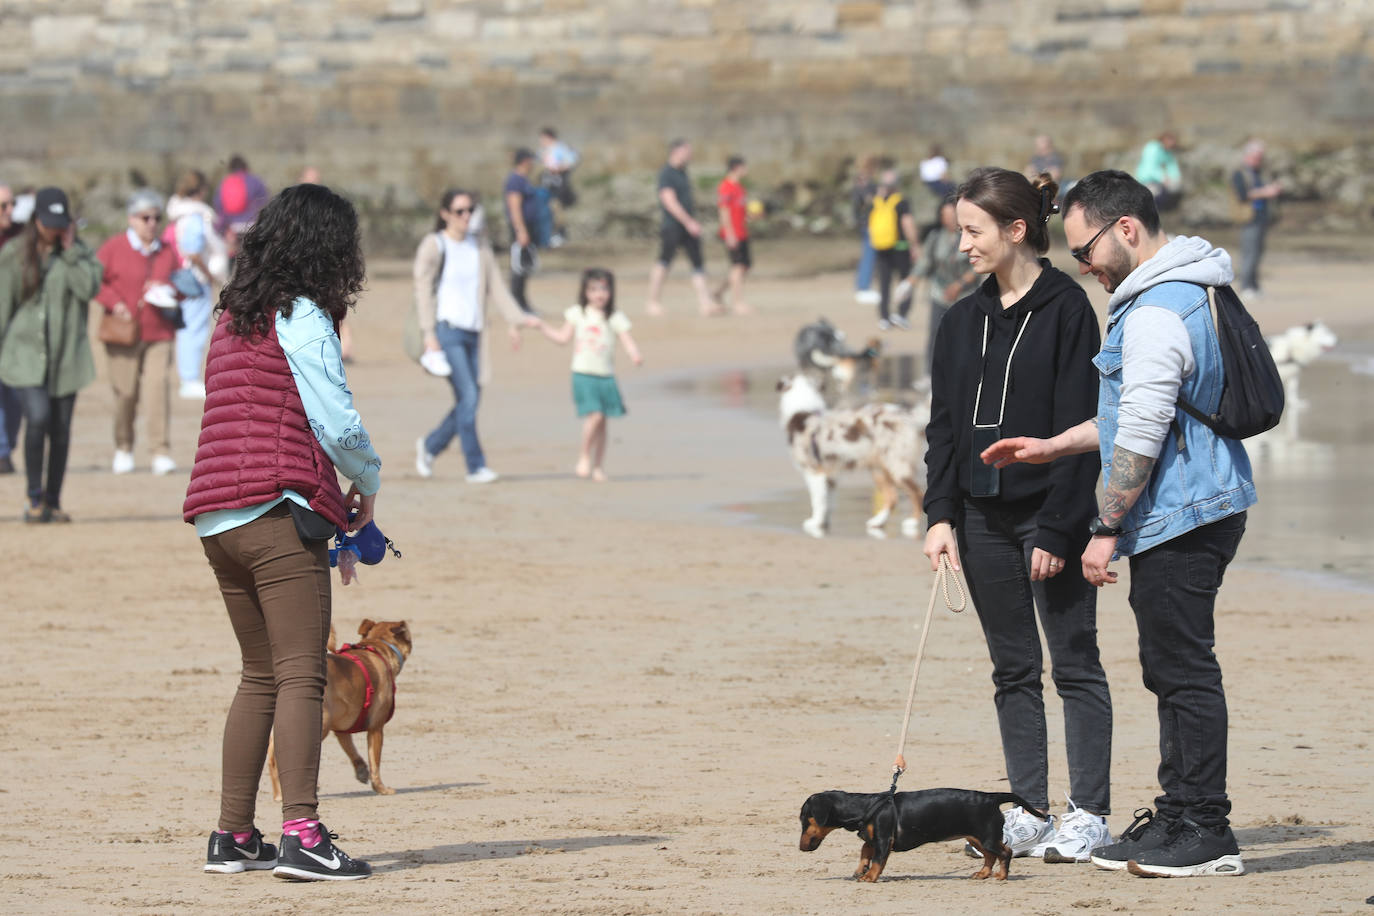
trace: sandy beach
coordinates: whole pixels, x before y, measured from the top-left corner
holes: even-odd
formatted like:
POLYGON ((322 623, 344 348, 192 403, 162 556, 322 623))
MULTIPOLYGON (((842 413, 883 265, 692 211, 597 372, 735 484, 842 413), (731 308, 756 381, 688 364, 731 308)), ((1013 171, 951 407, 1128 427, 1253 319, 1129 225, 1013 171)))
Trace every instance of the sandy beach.
MULTIPOLYGON (((1368 662, 1374 616, 1374 532, 1366 453, 1374 434, 1374 339, 1365 302, 1369 251, 1321 259, 1276 232, 1266 297, 1252 307, 1268 331, 1321 317, 1342 335, 1342 346, 1305 373, 1299 429, 1253 450, 1261 501, 1218 601, 1218 642, 1230 707, 1232 820, 1250 873, 1237 879, 1159 881, 1019 858, 1007 883, 968 881, 976 865, 952 842, 894 855, 878 885, 850 882, 861 843, 838 831, 814 854, 798 852, 798 809, 812 791, 886 789, 932 575, 916 541, 863 537, 870 487, 863 475, 842 484, 832 537, 818 542, 800 532, 808 501, 777 424, 771 382, 789 366, 795 329, 824 314, 859 341, 875 334, 873 308, 854 305, 849 272, 825 268, 817 243, 758 243, 749 318, 698 319, 681 263, 670 277, 662 320, 643 315, 649 248, 616 255, 620 299, 647 360, 638 371, 619 358, 629 417, 613 422, 604 486, 573 477, 578 429, 567 382, 570 353, 530 333, 516 352, 498 336, 479 426, 498 484, 468 486, 456 447, 440 457, 429 481, 414 472, 414 443, 452 404, 447 387, 404 360, 399 334, 409 301, 408 263, 377 262, 354 321, 358 353, 349 382, 385 465, 377 521, 403 552, 334 592, 335 627, 347 639, 363 618, 408 620, 416 643, 386 735, 383 775, 398 794, 382 798, 358 783, 333 738, 323 748, 320 815, 349 854, 372 861, 376 875, 365 883, 296 885, 263 874, 203 875, 205 837, 216 821, 222 721, 237 680, 238 652, 208 565, 180 510, 200 419, 198 403, 174 404, 174 476, 152 477, 142 445, 135 475, 110 475, 110 390, 100 381, 79 395, 66 507, 72 526, 19 524, 24 475, 0 478, 5 579, 0 697, 12 723, 1 753, 0 805, 9 842, 0 866, 0 908, 13 913, 258 911, 367 913, 782 914, 905 912, 1343 913, 1364 911, 1374 887, 1370 745, 1374 700, 1368 662)), ((1006 788, 986 650, 973 611, 936 614, 917 695, 901 788, 1006 788)), ((1153 698, 1141 685, 1124 563, 1121 583, 1100 593, 1098 629, 1115 704, 1112 832, 1155 798, 1158 732, 1153 698)), ((550 260, 530 291, 545 315, 562 313, 590 256, 573 249, 550 260)), ((1061 708, 1050 685, 1051 797, 1060 813, 1066 784, 1061 708)), ((280 818, 264 776, 257 823, 273 838, 280 818)), ((923 332, 885 335, 889 354, 922 353, 923 332)), ((1051 255, 1066 270, 1072 262, 1060 244, 1051 255)))

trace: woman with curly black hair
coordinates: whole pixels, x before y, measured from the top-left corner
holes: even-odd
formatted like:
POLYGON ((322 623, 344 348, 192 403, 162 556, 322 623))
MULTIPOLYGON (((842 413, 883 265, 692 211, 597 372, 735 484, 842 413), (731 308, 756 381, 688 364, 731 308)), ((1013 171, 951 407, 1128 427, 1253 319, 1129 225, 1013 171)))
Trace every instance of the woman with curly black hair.
POLYGON ((317 818, 317 785, 327 642, 331 612, 327 540, 337 528, 358 530, 373 517, 381 463, 362 424, 346 382, 337 328, 363 286, 364 272, 356 213, 348 201, 320 185, 300 185, 285 189, 266 206, 241 240, 234 276, 222 293, 206 366, 207 399, 184 511, 185 520, 194 524, 219 586, 242 653, 242 676, 223 731, 221 816, 210 838, 205 871, 225 873, 274 867, 276 876, 299 880, 348 880, 368 877, 371 867, 344 854, 317 818), (284 802, 281 849, 265 842, 254 824, 255 798, 273 727, 284 802), (353 482, 346 496, 340 491, 336 471, 353 482))

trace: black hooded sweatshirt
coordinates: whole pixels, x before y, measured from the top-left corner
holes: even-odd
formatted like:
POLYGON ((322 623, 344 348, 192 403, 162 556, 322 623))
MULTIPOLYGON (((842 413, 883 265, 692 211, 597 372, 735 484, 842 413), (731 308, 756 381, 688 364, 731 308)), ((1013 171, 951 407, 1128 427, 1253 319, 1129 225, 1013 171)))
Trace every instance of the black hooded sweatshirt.
MULTIPOLYGON (((1021 337, 1012 360, 1000 435, 1049 438, 1096 415, 1099 374, 1091 361, 1101 347, 1098 320, 1083 289, 1068 275, 1041 259, 1044 270, 1023 298, 1004 310, 996 277, 991 275, 978 289, 955 304, 939 324, 932 360, 932 402, 927 451, 928 489, 923 504, 930 523, 946 520, 958 526, 965 499, 984 502, 970 496, 973 415, 979 378, 984 381, 977 423, 997 423, 1009 353, 1019 332, 1021 337), (985 358, 982 353, 985 320, 989 332, 985 358)), ((1088 539, 1087 528, 1097 509, 1095 488, 1100 466, 1096 453, 1062 458, 1044 465, 1016 464, 1000 470, 1000 496, 985 499, 992 504, 1040 504, 1036 516, 1038 528, 1033 545, 1065 559, 1076 557, 1088 539)))

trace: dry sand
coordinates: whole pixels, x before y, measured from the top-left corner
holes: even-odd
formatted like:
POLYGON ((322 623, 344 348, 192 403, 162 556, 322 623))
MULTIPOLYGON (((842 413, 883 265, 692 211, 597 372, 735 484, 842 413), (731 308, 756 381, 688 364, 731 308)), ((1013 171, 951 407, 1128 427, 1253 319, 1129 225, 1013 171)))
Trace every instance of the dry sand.
MULTIPOLYGON (((187 475, 155 476, 110 476, 108 388, 95 384, 79 398, 65 527, 0 522, 6 577, 0 696, 11 720, 0 787, 7 841, 0 867, 0 909, 17 913, 230 911, 773 914, 868 912, 1356 912, 1374 890, 1370 753, 1370 503, 1361 444, 1370 441, 1367 377, 1350 372, 1368 350, 1314 368, 1304 440, 1278 444, 1261 464, 1261 503, 1218 603, 1219 646, 1231 708, 1230 777, 1235 826, 1251 873, 1239 879, 1151 881, 1092 868, 1015 860, 1009 883, 967 881, 975 866, 952 842, 894 855, 879 885, 849 882, 860 843, 839 832, 811 855, 797 851, 798 806, 811 791, 885 789, 931 574, 913 541, 860 536, 869 487, 861 477, 843 487, 835 537, 817 542, 799 532, 807 501, 771 412, 770 371, 787 366, 795 328, 824 313, 862 339, 872 326, 872 310, 853 305, 845 272, 800 276, 819 248, 760 244, 750 319, 696 319, 680 264, 669 284, 667 319, 642 317, 644 257, 620 257, 621 299, 649 362, 620 374, 631 416, 613 423, 606 486, 573 478, 577 425, 568 396, 567 353, 531 336, 519 353, 500 345, 480 421, 490 463, 505 476, 493 487, 465 485, 456 448, 440 458, 431 481, 414 474, 413 443, 450 405, 448 391, 399 356, 399 329, 408 300, 403 264, 379 264, 356 318, 359 358, 349 377, 385 466, 378 520, 404 552, 335 593, 335 622, 346 637, 363 617, 409 620, 416 643, 385 744, 384 777, 399 794, 380 798, 358 783, 332 738, 323 750, 321 814, 347 851, 374 863, 374 879, 355 885, 293 885, 263 874, 203 875, 201 857, 217 812, 220 727, 236 681, 237 651, 208 567, 179 510, 187 475)), ((973 612, 937 615, 920 683, 902 787, 1005 788, 986 653, 973 612)), ((1115 705, 1113 832, 1156 794, 1157 733, 1153 699, 1141 686, 1125 583, 1102 591, 1098 623, 1115 705)), ((1258 310, 1270 328, 1322 316, 1352 341, 1359 336, 1368 268, 1353 260, 1321 264, 1282 248, 1270 258, 1271 292, 1258 310)), ((553 313, 573 297, 573 274, 554 269, 532 281, 536 301, 553 313)), ((1051 795, 1066 790, 1061 710, 1050 689, 1051 795)), ((199 415, 194 404, 176 403, 175 458, 189 467, 199 415)), ((0 480, 0 504, 19 510, 23 475, 0 480)), ((278 817, 264 778, 258 822, 272 836, 278 817)), ((887 336, 892 351, 920 352, 922 334, 887 336)))

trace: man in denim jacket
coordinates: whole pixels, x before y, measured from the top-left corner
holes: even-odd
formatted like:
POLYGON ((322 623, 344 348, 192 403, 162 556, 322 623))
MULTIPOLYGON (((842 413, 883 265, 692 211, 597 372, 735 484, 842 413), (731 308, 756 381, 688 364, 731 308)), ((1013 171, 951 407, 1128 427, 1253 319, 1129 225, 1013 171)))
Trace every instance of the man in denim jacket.
POLYGON ((1065 455, 1101 450, 1104 482, 1103 512, 1092 524, 1093 537, 1082 558, 1084 576, 1099 587, 1117 581, 1107 564, 1118 556, 1129 557, 1132 584, 1129 599, 1137 620, 1144 683, 1158 698, 1161 757, 1156 812, 1140 815, 1118 843, 1100 848, 1091 857, 1097 866, 1147 876, 1242 875, 1244 868, 1229 822, 1230 802, 1226 793, 1227 713, 1220 668, 1213 651, 1215 599, 1225 570, 1241 541, 1248 507, 1257 501, 1250 464, 1241 442, 1221 437, 1175 405, 1180 398, 1209 413, 1216 411, 1225 381, 1207 287, 1229 284, 1234 279, 1229 256, 1202 239, 1165 236, 1150 191, 1123 171, 1099 171, 1077 183, 1064 200, 1064 229, 1081 273, 1092 273, 1111 295, 1103 348, 1094 360, 1100 375, 1098 416, 1051 439, 1007 439, 982 453, 988 463, 1043 462, 1065 455))

